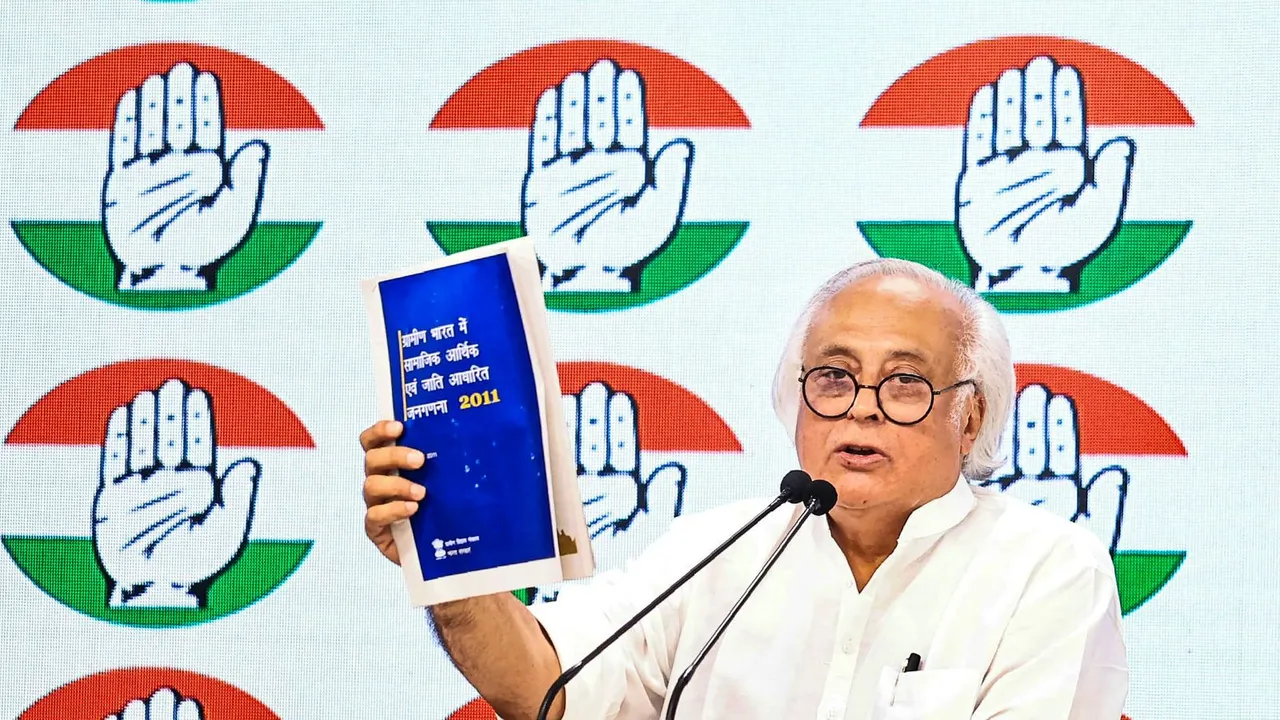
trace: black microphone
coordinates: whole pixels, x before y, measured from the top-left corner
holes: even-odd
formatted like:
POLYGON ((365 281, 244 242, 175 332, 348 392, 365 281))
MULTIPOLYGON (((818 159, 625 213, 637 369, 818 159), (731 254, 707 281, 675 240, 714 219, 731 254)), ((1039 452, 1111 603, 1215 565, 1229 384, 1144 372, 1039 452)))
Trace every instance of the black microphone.
POLYGON ((837 492, 831 484, 823 480, 816 480, 811 483, 805 510, 793 524, 779 545, 774 551, 706 643, 695 657, 689 666, 680 676, 672 687, 665 720, 673 720, 680 697, 694 673, 726 630, 728 626, 798 532, 803 523, 811 516, 823 516, 834 507, 837 501, 837 492))
POLYGON ((632 617, 578 662, 566 670, 552 683, 544 697, 537 716, 537 720, 546 720, 556 696, 590 661, 594 659, 690 579, 766 516, 785 503, 800 503, 811 497, 809 489, 814 482, 808 474, 801 470, 792 470, 785 475, 780 485, 780 494, 764 509, 632 617))

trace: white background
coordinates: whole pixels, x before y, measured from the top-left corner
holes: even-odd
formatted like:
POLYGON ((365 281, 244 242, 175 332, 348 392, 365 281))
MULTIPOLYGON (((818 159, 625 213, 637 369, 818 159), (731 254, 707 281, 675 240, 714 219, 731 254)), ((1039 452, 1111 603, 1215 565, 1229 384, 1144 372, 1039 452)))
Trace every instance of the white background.
MULTIPOLYGON (((861 130, 857 124, 878 94, 908 69, 947 49, 983 38, 1022 34, 1056 35, 1102 45, 1146 67, 1177 94, 1196 121, 1192 128, 1104 128, 1102 135, 1127 133, 1139 143, 1128 218, 1193 221, 1180 250, 1142 282, 1094 305, 1053 314, 1005 316, 1018 360, 1066 366, 1105 378, 1142 398, 1166 420, 1187 447, 1188 458, 1134 462, 1135 488, 1123 549, 1187 550, 1187 562, 1166 589, 1125 619, 1133 681, 1128 712, 1135 720, 1279 717, 1280 617, 1274 610, 1277 465, 1273 437, 1280 296, 1275 290, 1280 98, 1274 86, 1280 14, 1271 3, 1091 2, 1054 3, 480 2, 453 3, 261 2, 10 2, 0 4, 0 320, 0 433, 57 384, 98 366, 131 358, 174 357, 215 364, 267 387, 302 419, 318 447, 281 460, 293 470, 263 479, 262 536, 314 539, 312 554, 278 591, 235 615, 190 629, 142 630, 110 625, 66 609, 31 584, 6 555, 0 557, 0 716, 14 717, 47 692, 88 673, 128 666, 168 666, 204 673, 242 688, 285 718, 442 718, 474 695, 441 656, 420 613, 409 609, 398 573, 366 543, 361 528, 359 430, 375 419, 366 329, 356 282, 435 256, 424 220, 517 219, 526 140, 521 132, 429 133, 426 125, 443 102, 475 72, 516 51, 565 38, 611 38, 651 45, 694 63, 722 85, 747 112, 751 130, 677 132, 698 147, 686 218, 750 221, 739 247, 700 282, 645 307, 593 315, 551 314, 551 330, 560 359, 613 361, 656 373, 695 391, 743 442, 744 454, 688 457, 691 510, 770 490, 795 457, 768 404, 769 382, 786 333, 807 295, 834 270, 873 255, 855 226, 865 219, 947 219, 959 160, 960 130, 861 130), (313 245, 279 277, 241 298, 187 312, 141 312, 103 303, 59 283, 27 254, 6 223, 15 219, 94 219, 106 158, 106 132, 16 133, 13 122, 49 81, 81 62, 118 47, 163 40, 210 44, 253 58, 282 75, 308 99, 326 126, 324 131, 231 133, 229 145, 257 136, 272 144, 262 219, 323 221, 313 245), (934 158, 936 171, 902 178, 902 156, 934 158)), ((96 454, 0 447, 0 533, 36 534, 88 521, 96 454)))

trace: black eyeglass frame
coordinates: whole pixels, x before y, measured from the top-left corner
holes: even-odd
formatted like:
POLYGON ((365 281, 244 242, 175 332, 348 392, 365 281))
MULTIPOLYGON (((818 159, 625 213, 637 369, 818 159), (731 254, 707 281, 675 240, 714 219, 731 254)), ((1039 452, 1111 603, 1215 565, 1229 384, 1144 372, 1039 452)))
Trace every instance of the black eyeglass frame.
POLYGON ((933 390, 933 384, 925 377, 912 373, 893 373, 884 377, 875 385, 865 385, 860 383, 850 370, 834 366, 821 365, 805 370, 802 365, 799 380, 801 388, 801 396, 806 406, 816 415, 825 419, 836 419, 847 416, 849 412, 856 404, 857 397, 861 389, 871 389, 875 391, 876 404, 884 418, 890 422, 900 426, 911 426, 924 421, 930 414, 937 398, 941 394, 965 385, 972 385, 977 388, 975 378, 962 380, 938 390, 933 390), (926 384, 929 389, 930 397, 929 406, 920 418, 911 422, 903 422, 893 419, 884 407, 880 395, 880 389, 886 382, 899 377, 907 377, 916 379, 926 384), (832 370, 846 374, 853 381, 855 389, 848 407, 841 413, 829 415, 817 411, 807 396, 806 381, 809 376, 818 370, 832 370))

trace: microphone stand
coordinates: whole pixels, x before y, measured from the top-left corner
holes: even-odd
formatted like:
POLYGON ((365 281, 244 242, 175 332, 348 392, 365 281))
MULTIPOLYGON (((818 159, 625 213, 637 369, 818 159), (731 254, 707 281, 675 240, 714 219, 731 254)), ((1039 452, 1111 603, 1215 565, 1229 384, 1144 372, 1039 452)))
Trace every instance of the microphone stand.
POLYGON ((797 519, 774 551, 706 643, 697 654, 689 666, 680 676, 672 687, 669 702, 665 716, 666 720, 673 720, 680 697, 695 672, 752 594, 809 517, 815 515, 825 515, 835 504, 837 495, 833 486, 823 480, 815 480, 811 488, 812 497, 801 516, 797 519))
POLYGON ((812 482, 807 474, 800 471, 791 471, 784 479, 781 493, 763 510, 716 548, 633 616, 577 663, 566 670, 552 683, 545 695, 537 716, 537 720, 546 720, 556 696, 588 664, 696 574, 769 514, 786 502, 799 502, 800 498, 807 496, 807 491, 798 488, 806 487, 812 482))

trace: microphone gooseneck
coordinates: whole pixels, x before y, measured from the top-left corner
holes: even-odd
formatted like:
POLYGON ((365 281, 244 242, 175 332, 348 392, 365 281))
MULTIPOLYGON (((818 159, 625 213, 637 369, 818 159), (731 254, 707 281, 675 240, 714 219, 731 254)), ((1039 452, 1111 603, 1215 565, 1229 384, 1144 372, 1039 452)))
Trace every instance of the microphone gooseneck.
POLYGON ((834 507, 838 498, 837 492, 831 484, 823 480, 815 480, 811 484, 807 493, 806 508, 789 529, 783 539, 710 637, 672 687, 665 717, 668 720, 674 719, 679 699, 694 673, 752 594, 809 517, 824 515, 834 507))
POLYGON ((562 672, 547 690, 537 715, 537 720, 546 720, 556 696, 588 664, 696 574, 769 514, 785 503, 812 502, 810 489, 814 482, 808 474, 800 470, 792 470, 785 475, 780 486, 780 494, 762 511, 755 516, 628 620, 613 633, 575 664, 562 672))

